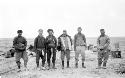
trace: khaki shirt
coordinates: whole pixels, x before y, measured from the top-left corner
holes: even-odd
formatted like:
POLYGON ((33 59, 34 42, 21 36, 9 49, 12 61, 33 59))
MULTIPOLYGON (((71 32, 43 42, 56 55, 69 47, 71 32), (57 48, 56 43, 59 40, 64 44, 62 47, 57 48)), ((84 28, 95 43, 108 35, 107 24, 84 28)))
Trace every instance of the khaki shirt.
POLYGON ((110 38, 106 35, 104 36, 99 36, 97 40, 97 46, 99 47, 103 47, 100 49, 108 48, 110 43, 110 38))
POLYGON ((79 33, 75 35, 74 38, 74 47, 79 46, 86 46, 86 39, 84 34, 80 33, 79 33))

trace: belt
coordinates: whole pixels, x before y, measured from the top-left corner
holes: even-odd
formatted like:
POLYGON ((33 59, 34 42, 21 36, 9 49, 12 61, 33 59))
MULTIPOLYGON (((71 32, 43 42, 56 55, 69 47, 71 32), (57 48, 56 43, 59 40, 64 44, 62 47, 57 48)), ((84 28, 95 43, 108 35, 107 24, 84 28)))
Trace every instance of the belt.
POLYGON ((76 45, 79 46, 86 46, 84 45, 76 45))
POLYGON ((45 50, 43 49, 36 49, 39 51, 45 50))

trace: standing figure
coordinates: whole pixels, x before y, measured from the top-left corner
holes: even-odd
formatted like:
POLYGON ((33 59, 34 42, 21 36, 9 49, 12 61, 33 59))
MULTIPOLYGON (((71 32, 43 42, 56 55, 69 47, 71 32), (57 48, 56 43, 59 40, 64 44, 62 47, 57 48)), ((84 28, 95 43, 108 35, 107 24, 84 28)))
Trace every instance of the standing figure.
POLYGON ((34 43, 34 48, 36 52, 36 60, 37 68, 39 68, 39 63, 40 57, 42 60, 42 69, 45 69, 44 65, 45 65, 46 58, 46 54, 45 47, 46 43, 45 39, 43 35, 43 30, 41 29, 38 30, 39 35, 35 38, 34 43))
POLYGON ((47 57, 48 69, 50 69, 50 62, 52 56, 53 69, 55 69, 55 65, 56 55, 57 41, 56 37, 53 35, 53 30, 52 29, 48 29, 47 31, 49 35, 46 37, 46 43, 47 57))
POLYGON ((22 36, 23 31, 22 30, 18 30, 18 32, 17 30, 18 36, 15 37, 13 41, 13 45, 15 49, 16 53, 15 51, 15 57, 18 68, 20 71, 20 63, 21 65, 20 59, 23 58, 24 62, 24 66, 27 70, 27 66, 28 58, 26 50, 27 44, 27 43, 26 39, 22 36))
POLYGON ((85 35, 81 33, 82 29, 81 27, 78 27, 78 32, 74 37, 74 44, 75 56, 75 60, 76 64, 75 62, 75 67, 78 68, 78 63, 79 59, 77 58, 79 58, 79 54, 81 54, 82 58, 82 67, 85 68, 86 68, 84 64, 85 58, 85 52, 87 44, 86 46, 86 40, 85 35))
POLYGON ((100 69, 103 62, 103 69, 106 69, 106 65, 109 55, 109 48, 110 40, 108 36, 106 35, 105 34, 105 30, 104 29, 100 29, 100 31, 101 35, 98 37, 97 41, 98 55, 98 69, 100 69))
POLYGON ((72 49, 72 40, 70 36, 68 34, 67 36, 67 31, 65 30, 63 30, 63 34, 58 38, 58 46, 60 47, 61 53, 62 67, 63 70, 64 68, 64 60, 66 55, 67 61, 67 68, 69 68, 70 52, 72 49))

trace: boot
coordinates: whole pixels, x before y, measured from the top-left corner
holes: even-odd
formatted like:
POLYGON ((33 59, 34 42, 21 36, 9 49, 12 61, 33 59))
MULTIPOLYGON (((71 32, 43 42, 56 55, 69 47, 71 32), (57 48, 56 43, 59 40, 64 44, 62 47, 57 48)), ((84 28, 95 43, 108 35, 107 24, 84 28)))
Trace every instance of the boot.
POLYGON ((19 64, 18 69, 20 69, 20 65, 19 64))
POLYGON ((20 69, 20 66, 21 62, 19 61, 15 62, 17 63, 18 69, 20 69))
POLYGON ((39 63, 37 63, 37 69, 39 67, 39 63))
POLYGON ((77 64, 76 62, 75 67, 78 68, 78 63, 77 64))
POLYGON ((62 69, 64 69, 64 61, 62 61, 62 69))
POLYGON ((42 67, 44 67, 45 63, 46 62, 42 62, 42 67))
POLYGON ((67 68, 69 68, 69 61, 67 61, 67 68))
POLYGON ((82 63, 82 68, 86 68, 84 65, 84 63, 82 63))
POLYGON ((106 69, 106 62, 103 62, 103 67, 101 68, 106 69))
POLYGON ((53 69, 56 69, 55 65, 55 61, 53 64, 53 69))

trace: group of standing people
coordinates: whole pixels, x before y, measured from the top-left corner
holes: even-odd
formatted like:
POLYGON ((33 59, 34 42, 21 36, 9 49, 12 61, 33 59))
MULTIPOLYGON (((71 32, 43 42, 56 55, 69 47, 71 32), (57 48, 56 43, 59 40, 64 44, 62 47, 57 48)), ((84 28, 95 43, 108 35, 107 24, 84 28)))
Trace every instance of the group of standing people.
MULTIPOLYGON (((47 69, 50 69, 51 67, 51 61, 52 63, 52 68, 55 69, 56 69, 55 65, 56 59, 56 52, 59 51, 61 52, 62 70, 65 66, 64 61, 66 55, 67 63, 67 68, 71 67, 70 66, 70 51, 73 50, 73 46, 74 44, 75 58, 75 68, 78 68, 79 55, 81 55, 82 59, 82 68, 86 68, 85 63, 84 65, 85 59, 85 51, 87 47, 86 38, 84 34, 82 32, 82 28, 80 27, 78 27, 77 31, 79 32, 74 36, 74 40, 71 39, 71 36, 68 35, 66 30, 63 30, 63 34, 61 34, 56 40, 56 38, 53 33, 54 33, 53 29, 49 29, 47 30, 48 34, 49 35, 45 38, 43 35, 43 30, 41 29, 38 30, 39 35, 35 38, 34 43, 34 47, 36 55, 36 62, 37 68, 41 69, 46 69, 45 67, 45 63, 47 60, 47 69), (42 60, 42 66, 39 66, 40 57, 42 60)), ((108 36, 106 34, 105 36, 105 31, 104 29, 100 29, 101 34, 98 38, 97 40, 98 56, 98 67, 96 68, 106 68, 106 64, 108 59, 109 48, 110 40, 108 36), (101 67, 101 65, 103 62, 103 67, 101 67)), ((27 54, 26 49, 27 45, 27 41, 22 35, 23 31, 21 30, 17 30, 18 36, 15 37, 13 41, 13 45, 16 51, 16 52, 15 56, 17 65, 20 70, 20 63, 21 65, 20 59, 23 58, 24 62, 24 67, 27 68, 28 57, 27 54)))

